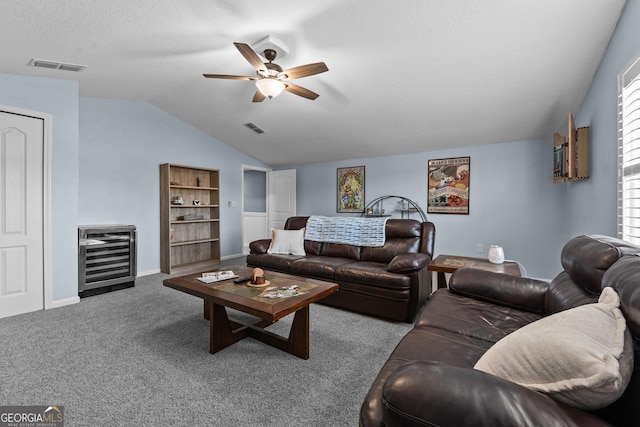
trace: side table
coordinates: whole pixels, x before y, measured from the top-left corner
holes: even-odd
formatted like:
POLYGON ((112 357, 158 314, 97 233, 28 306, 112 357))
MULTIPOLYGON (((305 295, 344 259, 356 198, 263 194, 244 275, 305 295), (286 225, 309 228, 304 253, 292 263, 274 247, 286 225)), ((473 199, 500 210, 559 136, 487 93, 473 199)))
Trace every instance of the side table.
POLYGON ((479 258, 448 255, 440 255, 433 259, 427 267, 428 271, 437 272, 437 278, 438 288, 447 288, 447 283, 445 273, 452 273, 461 268, 468 267, 480 269, 517 276, 521 275, 519 264, 512 261, 506 261, 501 264, 494 264, 483 258, 479 258))

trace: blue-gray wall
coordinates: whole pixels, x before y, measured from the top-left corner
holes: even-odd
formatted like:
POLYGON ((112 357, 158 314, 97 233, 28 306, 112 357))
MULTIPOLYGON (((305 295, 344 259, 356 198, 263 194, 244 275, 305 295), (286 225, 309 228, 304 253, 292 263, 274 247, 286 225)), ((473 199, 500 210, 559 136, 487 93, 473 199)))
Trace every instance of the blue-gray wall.
POLYGON ((79 212, 78 219, 81 224, 123 223, 136 225, 138 230, 138 270, 142 273, 159 269, 159 164, 172 163, 220 170, 220 187, 221 253, 223 257, 242 253, 241 207, 229 208, 227 201, 240 199, 241 191, 242 165, 266 166, 253 158, 196 129, 177 118, 146 102, 92 98, 82 97, 80 101, 80 159, 79 212))
POLYGON ((489 244, 504 246, 506 258, 521 261, 530 276, 545 278, 553 277, 560 269, 559 252, 568 234, 564 228, 566 214, 563 187, 552 183, 552 167, 551 162, 552 144, 550 140, 533 140, 403 155, 367 158, 345 161, 297 166, 297 214, 345 215, 336 213, 336 167, 365 165, 365 198, 367 202, 384 195, 399 195, 417 202, 425 213, 428 187, 427 164, 429 159, 471 156, 470 215, 427 214, 428 220, 436 225, 435 254, 453 254, 485 257, 489 244), (484 244, 484 253, 478 254, 475 249, 478 243, 484 244))
POLYGON ((623 13, 587 95, 576 117, 576 126, 590 126, 591 150, 591 177, 588 181, 573 183, 568 186, 567 195, 568 206, 567 227, 572 235, 588 232, 616 236, 617 148, 617 107, 618 75, 634 56, 640 54, 640 0, 629 0, 623 13))
POLYGON ((244 173, 244 211, 249 212, 253 212, 266 213, 266 198, 267 200, 266 179, 267 173, 263 171, 251 170, 246 170, 244 173))
POLYGON ((54 302, 77 297, 77 240, 78 196, 78 157, 79 153, 78 140, 78 83, 74 81, 0 74, 0 104, 48 114, 52 115, 52 134, 51 149, 52 167, 51 174, 52 208, 52 296, 54 302))

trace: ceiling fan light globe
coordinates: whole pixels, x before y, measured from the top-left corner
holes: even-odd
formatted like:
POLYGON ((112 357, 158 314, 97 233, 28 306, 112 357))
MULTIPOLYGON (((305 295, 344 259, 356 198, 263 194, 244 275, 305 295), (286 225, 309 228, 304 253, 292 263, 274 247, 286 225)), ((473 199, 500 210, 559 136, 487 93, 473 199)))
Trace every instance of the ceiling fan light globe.
POLYGON ((256 81, 256 86, 261 93, 266 96, 270 98, 276 97, 281 94, 285 87, 285 85, 282 81, 272 78, 264 78, 256 81))

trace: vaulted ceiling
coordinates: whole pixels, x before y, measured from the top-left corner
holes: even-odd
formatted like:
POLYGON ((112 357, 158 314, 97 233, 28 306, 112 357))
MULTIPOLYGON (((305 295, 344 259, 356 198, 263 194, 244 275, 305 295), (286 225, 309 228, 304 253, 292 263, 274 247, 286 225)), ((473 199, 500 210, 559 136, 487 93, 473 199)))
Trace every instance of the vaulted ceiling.
POLYGON ((0 24, 0 72, 6 73, 79 80, 80 96, 145 100, 224 142, 268 164, 276 166, 425 151, 447 148, 548 137, 565 123, 568 111, 577 111, 587 91, 623 9, 626 0, 316 0, 312 1, 274 0, 120 0, 98 1, 76 0, 3 0, 0 24), (202 73, 254 75, 255 71, 232 44, 237 41, 252 44, 268 34, 286 43, 291 53, 274 61, 286 68, 324 60, 330 71, 294 81, 321 95, 314 102, 288 93, 260 103, 251 102, 256 89, 252 81, 204 79, 202 73), (80 72, 40 68, 27 65, 34 58, 88 66, 80 72), (266 132, 258 135, 243 125, 251 121, 266 132))

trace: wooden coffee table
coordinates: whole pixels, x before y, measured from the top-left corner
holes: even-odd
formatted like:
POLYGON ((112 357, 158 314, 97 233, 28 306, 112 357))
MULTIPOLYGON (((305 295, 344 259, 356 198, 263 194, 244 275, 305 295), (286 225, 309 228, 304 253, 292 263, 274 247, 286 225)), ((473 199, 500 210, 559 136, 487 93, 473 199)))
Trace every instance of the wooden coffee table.
POLYGON ((448 255, 438 255, 428 266, 428 270, 433 271, 438 273, 438 288, 447 288, 445 273, 454 273, 457 269, 469 267, 517 276, 521 275, 519 266, 516 262, 506 261, 501 264, 494 264, 483 258, 479 258, 448 255))
MULTIPOLYGON (((235 284, 233 279, 207 284, 195 279, 203 274, 199 273, 165 279, 163 285, 204 299, 204 317, 210 321, 210 353, 215 353, 245 338, 250 337, 304 359, 309 359, 309 305, 337 291, 338 284, 299 277, 286 274, 266 271, 266 279, 271 282, 269 286, 279 287, 297 285, 304 294, 287 298, 264 298, 259 296, 265 288, 248 287, 247 283, 235 284), (289 334, 286 338, 263 329, 293 312, 295 314, 289 334), (229 319, 226 306, 259 318, 255 323, 247 324, 229 319)), ((245 266, 228 266, 220 270, 231 270, 241 277, 250 276, 252 269, 245 266)))

